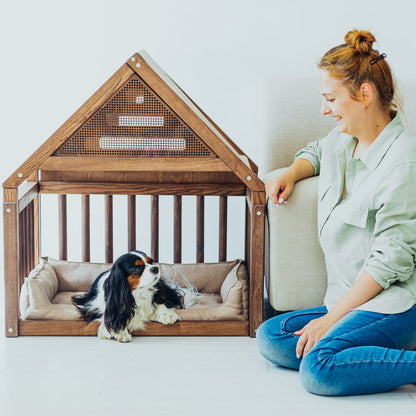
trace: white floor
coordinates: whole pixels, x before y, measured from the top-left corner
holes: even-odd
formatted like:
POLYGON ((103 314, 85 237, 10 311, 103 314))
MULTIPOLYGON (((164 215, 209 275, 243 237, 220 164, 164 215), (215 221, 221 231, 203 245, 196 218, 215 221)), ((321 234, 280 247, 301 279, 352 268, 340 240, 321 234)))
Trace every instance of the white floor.
POLYGON ((416 414, 416 386, 409 385, 388 393, 367 396, 331 398, 314 396, 305 392, 299 380, 297 372, 270 365, 258 354, 255 339, 240 337, 215 338, 207 337, 136 337, 132 343, 122 344, 112 341, 102 341, 92 337, 20 337, 16 339, 0 338, 0 415, 13 416, 120 415, 132 410, 136 414, 153 416, 166 415, 191 416, 216 415, 313 415, 326 416, 397 415, 404 416, 416 414))

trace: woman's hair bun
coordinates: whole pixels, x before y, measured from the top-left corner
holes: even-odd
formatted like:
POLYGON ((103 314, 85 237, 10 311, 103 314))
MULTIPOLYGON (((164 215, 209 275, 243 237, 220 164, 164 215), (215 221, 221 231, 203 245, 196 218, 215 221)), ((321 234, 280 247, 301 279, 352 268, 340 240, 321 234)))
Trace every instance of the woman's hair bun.
POLYGON ((346 44, 350 45, 354 49, 361 54, 368 54, 371 52, 373 44, 376 40, 372 33, 368 31, 354 29, 354 30, 350 31, 346 34, 344 39, 346 44))

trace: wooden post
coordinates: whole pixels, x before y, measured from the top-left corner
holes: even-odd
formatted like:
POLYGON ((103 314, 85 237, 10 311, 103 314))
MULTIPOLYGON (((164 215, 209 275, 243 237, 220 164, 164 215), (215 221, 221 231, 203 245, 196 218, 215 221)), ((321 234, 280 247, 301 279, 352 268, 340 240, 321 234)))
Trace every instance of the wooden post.
POLYGON ((113 195, 106 195, 105 198, 105 260, 108 264, 113 262, 113 195))
POLYGON ((227 257, 227 196, 220 196, 219 207, 219 262, 226 261, 227 257))
POLYGON ((152 195, 151 200, 151 247, 152 257, 155 262, 159 261, 159 195, 152 195))
POLYGON ((60 194, 58 198, 59 212, 59 240, 60 260, 67 260, 67 195, 60 194))
POLYGON ((181 263, 182 257, 181 253, 182 237, 182 197, 179 195, 175 195, 174 198, 174 263, 181 263))
POLYGON ((257 329, 263 321, 263 295, 264 273, 264 237, 265 215, 265 199, 264 192, 254 192, 251 199, 250 220, 250 248, 249 265, 250 287, 250 305, 249 309, 250 321, 250 336, 254 338, 257 329), (256 205, 259 201, 262 205, 256 205))
POLYGON ((204 204, 204 196, 197 196, 197 220, 196 229, 197 227, 196 260, 198 262, 204 262, 204 224, 205 226, 204 219, 205 215, 204 204))
POLYGON ((132 251, 136 249, 136 196, 134 195, 129 195, 128 198, 128 251, 132 251))
POLYGON ((18 336, 18 322, 19 318, 18 314, 19 308, 19 284, 18 284, 20 272, 19 267, 19 244, 18 239, 19 233, 18 214, 17 203, 3 203, 4 229, 4 258, 5 280, 5 299, 6 309, 5 313, 6 323, 6 336, 10 337, 14 337, 18 336))
POLYGON ((90 195, 82 195, 82 256, 83 262, 89 262, 90 260, 90 195))

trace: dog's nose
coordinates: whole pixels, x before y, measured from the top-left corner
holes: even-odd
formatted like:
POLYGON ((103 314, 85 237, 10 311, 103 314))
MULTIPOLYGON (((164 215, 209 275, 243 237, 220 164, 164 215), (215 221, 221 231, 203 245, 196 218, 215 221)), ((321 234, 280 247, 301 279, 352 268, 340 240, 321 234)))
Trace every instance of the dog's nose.
POLYGON ((150 271, 155 274, 157 274, 159 271, 158 267, 155 266, 151 268, 150 271))

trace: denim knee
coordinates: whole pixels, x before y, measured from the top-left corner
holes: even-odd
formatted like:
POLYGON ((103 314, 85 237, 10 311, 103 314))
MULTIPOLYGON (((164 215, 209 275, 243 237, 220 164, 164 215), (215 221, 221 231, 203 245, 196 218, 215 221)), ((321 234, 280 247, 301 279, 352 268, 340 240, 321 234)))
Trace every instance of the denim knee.
POLYGON ((331 369, 332 354, 324 353, 319 347, 311 349, 302 359, 299 371, 301 383, 308 392, 313 394, 327 396, 335 396, 344 395, 344 384, 349 382, 346 380, 336 380, 331 369))

